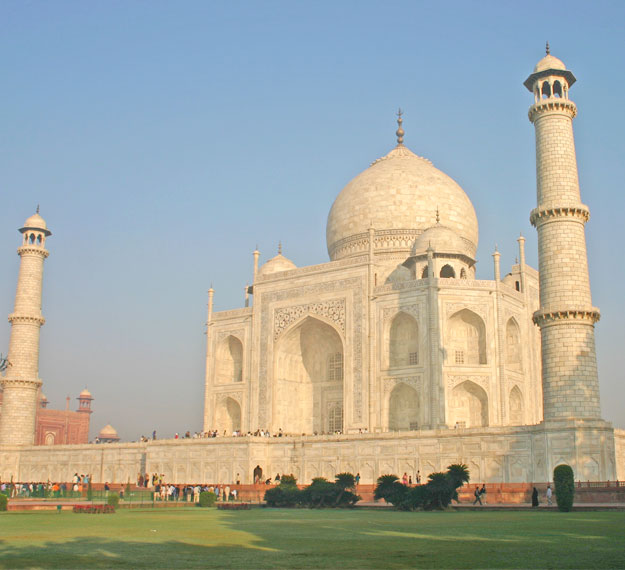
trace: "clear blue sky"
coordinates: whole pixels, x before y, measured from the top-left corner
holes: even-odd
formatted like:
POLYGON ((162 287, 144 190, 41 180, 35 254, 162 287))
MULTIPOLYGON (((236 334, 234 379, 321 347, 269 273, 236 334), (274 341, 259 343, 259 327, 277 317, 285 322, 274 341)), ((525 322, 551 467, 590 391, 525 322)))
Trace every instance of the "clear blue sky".
MULTIPOLYGON (((205 349, 206 290, 214 283, 216 310, 241 307, 256 243, 266 261, 282 239, 285 254, 300 266, 327 261, 325 222, 333 200, 347 182, 394 145, 395 109, 404 108, 405 144, 457 180, 474 202, 480 225, 478 278, 492 278, 491 252, 497 243, 505 272, 514 261, 519 231, 527 236, 528 262, 536 268, 536 235, 527 218, 535 203, 534 133, 526 115, 533 96, 521 85, 543 54, 545 39, 579 79, 570 92, 579 109, 575 129, 583 199, 593 214, 587 232, 594 303, 603 311, 596 333, 604 417, 625 428, 623 332, 625 265, 617 253, 624 240, 625 117, 623 104, 625 57, 625 2, 497 2, 346 1, 338 2, 146 2, 30 2, 1 0, 0 5, 0 59, 3 72, 0 147, 0 315, 11 313, 18 268, 19 227, 38 205, 53 232, 45 271, 41 365, 45 393, 55 408, 86 386, 95 396, 92 435, 109 422, 129 441, 157 429, 161 436, 201 428, 205 349)), ((7 353, 10 327, 0 325, 0 352, 7 353)))

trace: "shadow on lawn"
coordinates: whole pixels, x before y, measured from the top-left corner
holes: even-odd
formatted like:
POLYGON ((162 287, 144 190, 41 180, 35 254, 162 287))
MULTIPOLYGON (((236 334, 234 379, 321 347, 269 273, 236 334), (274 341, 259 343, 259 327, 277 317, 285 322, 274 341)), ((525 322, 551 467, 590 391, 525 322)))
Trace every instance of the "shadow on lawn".
POLYGON ((197 545, 177 541, 155 542, 120 541, 89 537, 62 542, 51 541, 41 544, 16 547, 5 541, 0 541, 0 568, 134 568, 187 568, 192 567, 215 568, 223 568, 225 563, 237 567, 249 567, 253 550, 246 546, 234 545, 223 546, 197 545))

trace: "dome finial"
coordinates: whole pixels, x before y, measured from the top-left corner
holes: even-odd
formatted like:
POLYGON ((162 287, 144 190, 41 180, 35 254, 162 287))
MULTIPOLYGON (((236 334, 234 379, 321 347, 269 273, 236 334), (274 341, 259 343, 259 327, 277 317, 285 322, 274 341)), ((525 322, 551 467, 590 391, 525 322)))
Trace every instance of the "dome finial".
POLYGON ((396 132, 397 140, 398 145, 403 145, 403 138, 405 133, 402 127, 403 119, 402 120, 403 111, 399 107, 397 114, 398 119, 397 120, 398 128, 396 132))
POLYGON ((440 219, 439 208, 437 205, 436 212, 436 220, 437 224, 440 223, 440 219))
POLYGON ((282 247, 281 240, 278 245, 278 255, 282 255, 282 247))
POLYGON ((550 55, 550 48, 549 41, 546 41, 546 55, 550 55))

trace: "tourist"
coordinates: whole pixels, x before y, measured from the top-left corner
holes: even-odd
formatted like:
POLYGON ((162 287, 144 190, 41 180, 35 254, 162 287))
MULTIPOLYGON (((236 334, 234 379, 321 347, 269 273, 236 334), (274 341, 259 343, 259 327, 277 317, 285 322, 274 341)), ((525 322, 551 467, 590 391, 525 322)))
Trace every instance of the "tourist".
POLYGON ((473 505, 475 505, 478 501, 480 505, 482 505, 481 498, 481 493, 479 487, 480 486, 476 486, 474 493, 475 501, 474 499, 473 505))
POLYGON ((356 475, 355 480, 355 485, 358 486, 360 481, 360 474, 359 471, 356 475))
POLYGON ((485 505, 486 503, 486 488, 484 483, 480 491, 480 495, 481 499, 483 499, 485 505))
POLYGON ((539 505, 538 495, 538 491, 536 487, 533 488, 532 497, 532 507, 538 507, 539 505))
POLYGON ((240 479, 240 475, 238 472, 236 475, 236 484, 239 485, 241 484, 240 479))
POLYGON ((274 479, 277 485, 278 484, 279 484, 281 480, 280 474, 278 473, 277 473, 275 478, 274 479))
POLYGON ((411 486, 412 486, 413 482, 412 484, 412 476, 410 475, 408 479, 408 485, 411 486))
POLYGON ((552 490, 550 484, 549 484, 547 488, 546 494, 547 502, 548 506, 552 506, 552 490))
POLYGON ((416 476, 416 484, 419 485, 421 484, 421 477, 420 472, 418 469, 416 476))
POLYGON ((405 471, 402 477, 402 483, 403 485, 407 485, 408 483, 408 477, 406 472, 405 471))

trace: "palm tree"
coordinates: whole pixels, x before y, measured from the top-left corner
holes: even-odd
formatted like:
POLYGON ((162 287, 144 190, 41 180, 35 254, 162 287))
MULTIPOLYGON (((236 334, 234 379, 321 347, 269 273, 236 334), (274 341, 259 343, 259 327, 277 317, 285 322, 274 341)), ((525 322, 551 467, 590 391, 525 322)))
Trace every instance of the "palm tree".
POLYGON ((340 490, 335 501, 335 505, 339 504, 344 495, 346 490, 354 489, 355 485, 355 477, 352 473, 344 472, 345 473, 340 473, 335 476, 335 486, 340 490))

